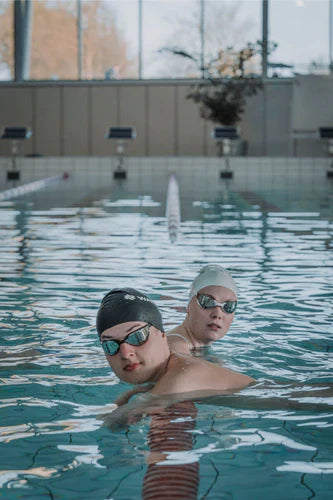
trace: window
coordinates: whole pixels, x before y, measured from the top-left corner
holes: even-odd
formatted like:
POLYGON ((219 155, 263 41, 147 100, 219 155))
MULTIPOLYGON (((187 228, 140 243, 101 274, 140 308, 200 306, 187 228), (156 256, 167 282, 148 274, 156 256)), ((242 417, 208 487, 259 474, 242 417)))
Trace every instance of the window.
POLYGON ((80 0, 33 0, 32 6, 30 70, 28 78, 38 80, 99 79, 124 78, 138 78, 138 44, 137 39, 138 27, 137 0, 80 0))
POLYGON ((278 44, 277 48, 269 57, 269 76, 291 76, 295 73, 327 73, 329 64, 329 0, 270 0, 269 5, 269 38, 278 44))
POLYGON ((10 0, 0 0, 0 80, 9 80, 14 79, 14 6, 14 2, 10 0))
MULTIPOLYGON (((27 51, 24 78, 37 80, 60 79, 82 79, 199 78, 207 74, 206 70, 210 62, 218 57, 226 56, 245 48, 248 43, 254 44, 262 39, 262 0, 32 0, 31 30, 26 30, 24 44, 32 49, 27 51), (176 50, 184 55, 175 54, 176 50)), ((292 76, 296 73, 327 73, 332 59, 332 39, 333 27, 328 26, 333 15, 333 0, 269 0, 269 46, 276 42, 277 46, 268 56, 268 77, 292 76)), ((14 78, 14 0, 0 0, 0 80, 10 80, 14 78)), ((246 65, 245 73, 261 74, 261 55, 259 51, 246 65)))
POLYGON ((82 0, 82 79, 113 79, 138 78, 139 44, 138 35, 139 31, 138 20, 138 0, 96 0, 92 1, 82 0))
POLYGON ((30 78, 35 80, 46 79, 76 79, 78 75, 77 54, 77 21, 76 0, 39 0, 32 2, 33 7, 31 32, 30 78))
POLYGON ((143 22, 142 26, 143 48, 143 74, 144 78, 171 78, 198 77, 200 73, 198 63, 188 58, 184 58, 173 54, 170 50, 174 49, 178 49, 189 52, 194 58, 198 58, 200 53, 200 28, 198 24, 200 13, 199 0, 143 0, 143 22))
MULTIPOLYGON (((261 0, 241 1, 225 0, 221 0, 217 2, 213 0, 208 0, 205 4, 204 14, 205 38, 204 44, 205 48, 205 64, 209 64, 209 61, 216 59, 221 49, 224 54, 221 54, 220 59, 232 58, 232 54, 246 48, 248 43, 254 44, 261 39, 261 14, 262 4, 261 0)), ((253 74, 261 74, 261 55, 257 54, 247 62, 246 72, 253 74)))

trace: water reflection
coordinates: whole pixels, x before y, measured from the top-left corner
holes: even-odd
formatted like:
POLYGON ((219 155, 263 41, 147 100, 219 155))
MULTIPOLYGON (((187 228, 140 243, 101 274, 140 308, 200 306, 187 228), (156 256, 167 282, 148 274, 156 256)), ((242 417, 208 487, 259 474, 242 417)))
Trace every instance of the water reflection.
POLYGON ((159 171, 149 175, 132 170, 126 181, 115 182, 111 175, 102 177, 73 174, 66 183, 0 205, 0 263, 2 271, 0 283, 1 371, 1 484, 6 494, 10 488, 18 494, 100 498, 139 498, 143 483, 147 489, 157 473, 177 480, 173 467, 192 475, 193 495, 216 499, 221 493, 246 498, 279 498, 280 487, 287 488, 293 498, 314 491, 323 497, 332 489, 331 447, 332 430, 331 400, 327 397, 302 395, 302 408, 260 407, 258 400, 268 403, 269 393, 259 392, 244 408, 244 402, 201 404, 194 407, 170 408, 176 415, 161 410, 117 432, 102 427, 97 415, 112 410, 112 404, 125 388, 110 371, 98 344, 94 328, 96 308, 103 294, 113 286, 132 286, 150 295, 161 308, 167 330, 183 321, 187 302, 188 286, 202 265, 213 261, 230 268, 240 288, 239 308, 230 331, 224 339, 199 355, 262 380, 275 380, 277 392, 284 405, 290 396, 282 388, 284 382, 299 383, 310 391, 317 384, 332 383, 331 336, 332 296, 332 189, 328 184, 267 177, 252 179, 250 175, 225 182, 206 167, 199 171, 177 173, 181 197, 181 230, 176 241, 170 244, 165 211, 165 193, 169 171, 159 171), (239 482, 239 470, 248 478, 245 492, 239 482), (320 484, 312 478, 322 472, 320 484), (182 410, 185 414, 182 423, 177 419, 182 410))
POLYGON ((171 405, 166 408, 157 408, 152 412, 148 438, 149 453, 146 460, 148 465, 143 484, 143 498, 184 498, 193 499, 197 498, 199 482, 199 468, 198 455, 191 452, 193 448, 193 437, 192 432, 196 425, 197 408, 193 402, 184 402, 171 405))

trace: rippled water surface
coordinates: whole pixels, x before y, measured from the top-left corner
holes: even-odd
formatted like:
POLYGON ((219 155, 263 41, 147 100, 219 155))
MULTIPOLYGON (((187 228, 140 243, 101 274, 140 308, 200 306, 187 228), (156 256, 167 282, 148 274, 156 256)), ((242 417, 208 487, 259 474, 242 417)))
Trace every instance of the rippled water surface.
POLYGON ((311 177, 259 178, 240 188, 236 181, 219 179, 217 172, 203 168, 193 173, 186 171, 178 173, 181 202, 181 229, 176 241, 171 244, 165 214, 165 199, 168 171, 130 172, 126 180, 115 180, 106 172, 104 176, 71 174, 68 180, 50 185, 36 192, 0 203, 0 326, 1 330, 0 379, 0 498, 123 499, 141 498, 143 484, 151 472, 152 453, 147 437, 152 421, 147 417, 116 429, 103 425, 99 415, 111 411, 114 399, 128 387, 118 381, 107 366, 94 329, 96 309, 104 293, 114 286, 133 286, 149 294, 161 308, 166 327, 171 328, 183 320, 189 283, 205 263, 220 263, 231 270, 240 288, 240 301, 235 320, 227 337, 202 355, 209 359, 273 384, 273 389, 248 389, 231 401, 207 401, 174 413, 180 421, 189 422, 190 428, 183 430, 184 440, 190 433, 193 444, 182 451, 172 451, 160 459, 160 469, 170 466, 182 468, 195 463, 199 498, 220 499, 329 499, 333 486, 333 391, 320 395, 317 387, 332 387, 332 226, 333 190, 330 178, 314 182, 311 177), (297 386, 302 394, 291 399, 290 388, 297 386))

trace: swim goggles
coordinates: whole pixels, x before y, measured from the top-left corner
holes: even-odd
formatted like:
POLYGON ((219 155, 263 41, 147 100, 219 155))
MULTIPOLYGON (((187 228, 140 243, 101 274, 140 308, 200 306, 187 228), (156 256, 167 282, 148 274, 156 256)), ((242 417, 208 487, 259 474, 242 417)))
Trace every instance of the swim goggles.
POLYGON ((151 325, 147 324, 147 325, 141 328, 130 333, 122 340, 116 340, 116 339, 101 341, 102 347, 105 353, 112 356, 118 353, 121 344, 126 343, 133 346, 140 346, 144 344, 148 340, 149 336, 149 330, 151 325))
POLYGON ((198 294, 196 297, 197 302, 200 307, 204 309, 208 309, 213 308, 218 306, 221 307, 224 312, 228 314, 231 314, 235 312, 237 305, 237 301, 227 301, 220 303, 215 300, 211 296, 203 294, 198 294))

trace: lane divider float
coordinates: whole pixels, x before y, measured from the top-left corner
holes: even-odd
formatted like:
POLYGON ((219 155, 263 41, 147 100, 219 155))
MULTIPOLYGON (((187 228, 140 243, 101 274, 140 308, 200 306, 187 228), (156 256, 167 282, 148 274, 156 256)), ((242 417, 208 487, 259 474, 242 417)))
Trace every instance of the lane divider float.
POLYGON ((31 182, 9 189, 0 192, 0 201, 7 200, 20 196, 33 192, 37 191, 44 188, 50 184, 58 181, 65 180, 69 177, 69 173, 63 173, 65 174, 58 175, 31 182))
POLYGON ((179 187, 177 179, 175 174, 171 174, 169 178, 167 191, 166 206, 166 216, 168 224, 169 238, 172 243, 176 241, 180 230, 181 214, 180 206, 179 187))

